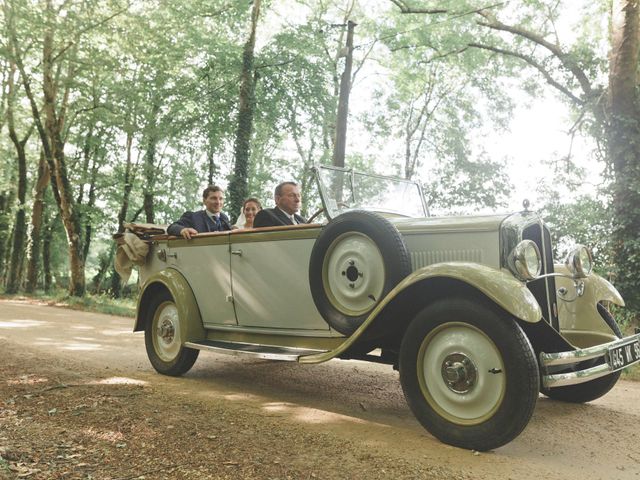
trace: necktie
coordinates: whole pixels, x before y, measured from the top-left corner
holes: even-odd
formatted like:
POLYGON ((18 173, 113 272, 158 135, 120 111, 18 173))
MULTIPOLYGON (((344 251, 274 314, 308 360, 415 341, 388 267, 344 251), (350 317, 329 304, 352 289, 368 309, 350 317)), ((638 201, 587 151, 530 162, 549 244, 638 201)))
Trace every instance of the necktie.
POLYGON ((215 230, 218 231, 222 230, 221 229, 221 222, 219 217, 215 215, 214 214, 213 218, 215 226, 215 230))

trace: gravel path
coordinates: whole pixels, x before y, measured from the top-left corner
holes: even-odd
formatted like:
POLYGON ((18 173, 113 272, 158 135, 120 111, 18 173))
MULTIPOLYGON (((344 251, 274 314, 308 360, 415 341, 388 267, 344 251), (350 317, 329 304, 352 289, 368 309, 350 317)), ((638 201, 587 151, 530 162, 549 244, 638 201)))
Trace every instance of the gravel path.
POLYGON ((161 478, 342 479, 564 479, 640 479, 640 383, 621 381, 608 395, 587 405, 564 404, 540 397, 531 423, 517 439, 502 448, 482 454, 444 445, 427 433, 413 417, 404 400, 396 372, 386 366, 353 361, 333 361, 316 366, 251 360, 202 352, 194 368, 183 378, 169 378, 156 374, 147 362, 142 335, 131 333, 132 319, 82 312, 12 300, 0 301, 0 478, 65 479, 161 478))

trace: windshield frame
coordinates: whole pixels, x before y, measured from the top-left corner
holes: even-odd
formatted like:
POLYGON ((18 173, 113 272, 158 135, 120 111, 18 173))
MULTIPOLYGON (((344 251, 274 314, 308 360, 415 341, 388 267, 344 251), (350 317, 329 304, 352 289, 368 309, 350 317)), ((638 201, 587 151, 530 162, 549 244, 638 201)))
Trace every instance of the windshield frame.
POLYGON ((354 202, 358 201, 355 187, 356 183, 355 179, 356 174, 377 179, 391 181, 395 183, 403 183, 412 185, 416 187, 421 201, 423 217, 413 217, 409 215, 405 215, 393 210, 387 210, 380 208, 367 210, 376 212, 389 214, 406 218, 422 218, 430 216, 428 206, 426 202, 422 187, 418 182, 393 176, 388 176, 371 173, 357 172, 352 168, 348 168, 325 165, 315 165, 310 169, 316 182, 325 214, 329 220, 330 220, 347 210, 341 210, 332 208, 328 200, 332 198, 327 189, 322 179, 322 170, 327 170, 345 173, 345 187, 350 187, 350 197, 354 202))

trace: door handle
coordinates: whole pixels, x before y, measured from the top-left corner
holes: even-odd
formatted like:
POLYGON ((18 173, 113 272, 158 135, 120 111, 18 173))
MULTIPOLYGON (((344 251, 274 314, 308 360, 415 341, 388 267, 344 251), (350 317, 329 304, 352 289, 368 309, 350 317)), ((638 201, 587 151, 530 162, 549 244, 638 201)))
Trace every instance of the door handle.
POLYGON ((232 250, 231 253, 231 254, 235 255, 242 256, 242 250, 240 249, 236 250, 232 250))

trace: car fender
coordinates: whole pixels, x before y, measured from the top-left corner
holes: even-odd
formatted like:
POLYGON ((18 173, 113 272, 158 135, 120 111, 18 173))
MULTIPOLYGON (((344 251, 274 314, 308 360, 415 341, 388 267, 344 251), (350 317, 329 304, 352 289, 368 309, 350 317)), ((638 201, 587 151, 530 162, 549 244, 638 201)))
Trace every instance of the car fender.
POLYGON ((604 278, 594 274, 576 280, 584 284, 583 295, 577 296, 573 279, 565 265, 555 265, 555 271, 568 277, 560 276, 556 278, 557 288, 566 288, 568 300, 564 300, 562 296, 558 294, 558 308, 560 323, 560 327, 563 332, 568 330, 588 332, 601 332, 611 334, 611 330, 606 324, 597 310, 597 304, 601 302, 609 302, 621 306, 625 305, 623 298, 614 286, 604 278))
POLYGON ((336 349, 326 353, 299 358, 301 363, 313 363, 327 360, 336 356, 348 349, 390 303, 400 294, 414 284, 432 279, 454 279, 465 283, 482 293, 493 302, 515 317, 525 322, 535 323, 541 320, 542 312, 533 294, 527 289, 525 284, 514 277, 510 272, 470 262, 448 262, 429 265, 412 272, 395 287, 388 294, 375 308, 361 326, 336 349))
POLYGON ((177 307, 179 316, 181 329, 184 334, 183 339, 185 342, 190 341, 197 341, 206 338, 206 333, 202 321, 199 308, 192 290, 189 284, 183 275, 173 268, 167 268, 154 274, 147 279, 139 296, 137 307, 136 319, 134 327, 134 332, 144 330, 145 326, 146 305, 149 298, 155 294, 159 289, 165 289, 169 291, 173 298, 177 307))

